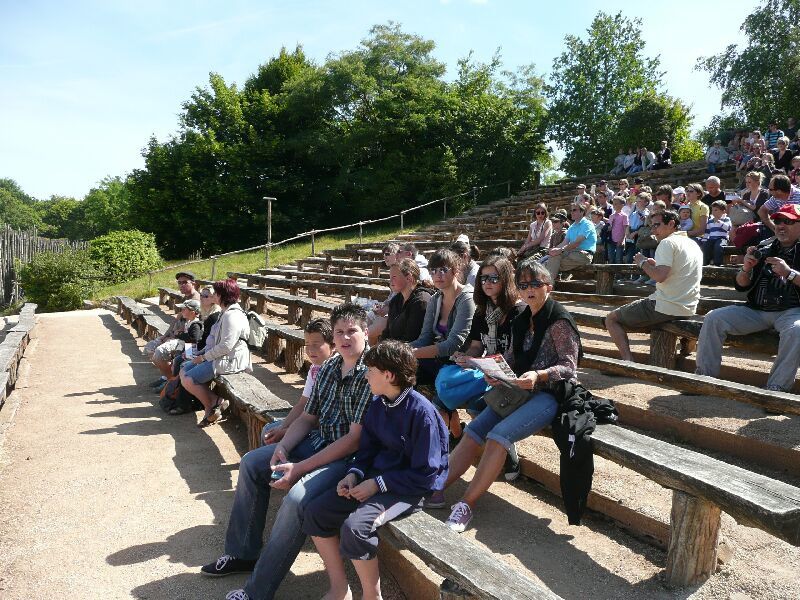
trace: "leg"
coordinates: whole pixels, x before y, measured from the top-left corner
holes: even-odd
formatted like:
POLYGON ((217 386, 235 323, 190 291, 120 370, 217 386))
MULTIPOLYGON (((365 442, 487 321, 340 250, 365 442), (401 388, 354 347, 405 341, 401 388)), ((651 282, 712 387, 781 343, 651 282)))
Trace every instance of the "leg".
POLYGON ((557 281, 557 277, 560 270, 563 254, 564 253, 554 256, 550 256, 545 264, 545 266, 548 270, 551 276, 551 278, 555 283, 557 281))
POLYGON ((619 321, 618 314, 616 310, 609 312, 605 319, 606 328, 610 336, 620 352, 620 356, 622 360, 631 361, 633 360, 630 348, 629 339, 625 331, 619 321))
POLYGON ((566 255, 562 254, 562 259, 560 265, 560 271, 565 272, 589 265, 591 262, 591 258, 586 254, 576 250, 566 253, 566 255))
POLYGON ((794 386, 800 357, 800 309, 791 309, 782 313, 775 321, 774 326, 778 330, 780 337, 778 352, 768 380, 768 386, 790 392, 794 386))
POLYGON ((182 385, 186 390, 197 398, 205 408, 205 415, 207 419, 213 411, 219 401, 219 397, 210 390, 209 383, 214 379, 214 370, 212 362, 204 361, 192 367, 183 369, 180 376, 182 385))
POLYGON ((505 448, 497 442, 490 439, 487 442, 482 456, 475 474, 462 498, 473 509, 477 501, 496 479, 503 467, 507 453, 505 448))
POLYGON ((705 317, 701 328, 697 346, 696 373, 715 377, 719 375, 722 356, 722 346, 728 334, 742 335, 768 329, 771 325, 769 314, 743 306, 728 306, 710 311, 705 317))
POLYGON ((330 588, 323 598, 323 600, 346 600, 352 598, 352 594, 348 582, 342 558, 339 549, 339 541, 338 537, 318 537, 314 536, 312 539, 317 550, 324 563, 329 580, 330 588))
POLYGON ((703 254, 703 265, 706 266, 710 264, 712 260, 713 252, 713 240, 709 240, 702 241, 701 246, 703 254))
POLYGON ((363 600, 381 600, 380 579, 379 566, 377 558, 368 560, 353 560, 352 562, 359 577, 363 593, 363 600))
MULTIPOLYGON (((473 463, 479 454, 482 443, 478 443, 472 435, 463 435, 460 441, 449 457, 449 468, 447 481, 445 487, 448 487, 454 481, 460 478, 473 463)), ((465 432, 469 433, 469 425, 465 432)), ((488 408, 484 410, 492 410, 488 408)))
POLYGON ((722 244, 724 240, 722 238, 718 238, 714 240, 713 249, 713 264, 717 266, 723 266, 723 249, 722 244))

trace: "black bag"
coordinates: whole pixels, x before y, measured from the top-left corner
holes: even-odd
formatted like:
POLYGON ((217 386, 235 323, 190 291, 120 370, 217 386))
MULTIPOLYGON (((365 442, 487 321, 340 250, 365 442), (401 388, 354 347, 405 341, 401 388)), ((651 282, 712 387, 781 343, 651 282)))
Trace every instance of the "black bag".
POLYGON ((484 400, 489 407, 497 414, 504 419, 529 400, 533 394, 533 390, 524 390, 513 384, 501 384, 491 388, 484 396, 484 400))
POLYGON ((169 380, 162 390, 159 404, 165 413, 176 415, 199 410, 204 408, 198 399, 186 390, 181 384, 180 377, 174 377, 169 380))

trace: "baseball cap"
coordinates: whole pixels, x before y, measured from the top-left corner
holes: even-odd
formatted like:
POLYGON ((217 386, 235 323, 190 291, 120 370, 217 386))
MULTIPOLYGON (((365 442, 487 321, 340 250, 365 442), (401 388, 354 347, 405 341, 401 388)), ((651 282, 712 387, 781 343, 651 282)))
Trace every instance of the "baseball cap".
POLYGON ((586 185, 581 183, 576 186, 576 189, 586 189, 586 185))
POLYGON ((193 272, 189 271, 181 271, 175 274, 175 278, 177 279, 182 276, 183 276, 192 281, 195 281, 196 278, 193 272))
POLYGON ((607 185, 607 181, 605 180, 600 180, 598 183, 598 185, 607 185))
POLYGON ((680 186, 679 186, 675 188, 674 188, 672 193, 674 197, 674 195, 678 195, 680 194, 685 195, 685 191, 684 187, 680 186))
POLYGON ((188 308, 199 314, 201 306, 199 301, 194 299, 190 299, 175 305, 178 309, 188 308))
POLYGON ((784 204, 779 210, 771 215, 770 216, 773 220, 778 217, 782 217, 794 221, 800 220, 800 205, 796 204, 784 204))

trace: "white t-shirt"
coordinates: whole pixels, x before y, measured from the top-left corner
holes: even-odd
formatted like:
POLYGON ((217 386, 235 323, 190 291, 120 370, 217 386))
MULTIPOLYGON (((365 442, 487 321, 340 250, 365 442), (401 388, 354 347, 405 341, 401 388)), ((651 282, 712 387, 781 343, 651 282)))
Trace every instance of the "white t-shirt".
POLYGON ((321 366, 311 365, 306 378, 302 396, 309 398, 311 397, 312 390, 318 374, 320 370, 321 366))
POLYGON ((657 266, 667 265, 671 267, 670 273, 665 281, 656 284, 656 291, 648 297, 656 301, 655 310, 663 314, 678 316, 690 316, 695 314, 700 296, 700 284, 702 276, 703 260, 703 254, 698 244, 693 240, 687 237, 685 231, 678 231, 660 241, 656 249, 654 258, 657 266))

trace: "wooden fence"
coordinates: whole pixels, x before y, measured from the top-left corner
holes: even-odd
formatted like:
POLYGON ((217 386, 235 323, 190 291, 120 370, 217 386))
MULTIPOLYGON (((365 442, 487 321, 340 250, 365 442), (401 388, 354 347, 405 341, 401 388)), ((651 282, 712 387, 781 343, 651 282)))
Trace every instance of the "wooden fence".
POLYGON ((82 249, 88 245, 83 241, 71 241, 63 239, 49 239, 38 236, 36 230, 28 231, 17 231, 6 224, 0 226, 0 288, 2 292, 2 304, 7 305, 20 300, 20 293, 15 266, 18 260, 21 265, 27 263, 37 254, 44 252, 60 253, 68 249, 82 249))

